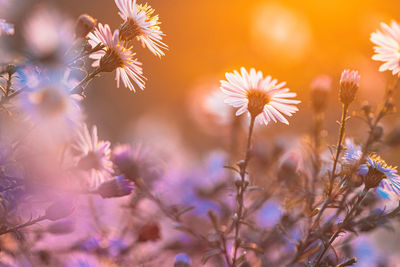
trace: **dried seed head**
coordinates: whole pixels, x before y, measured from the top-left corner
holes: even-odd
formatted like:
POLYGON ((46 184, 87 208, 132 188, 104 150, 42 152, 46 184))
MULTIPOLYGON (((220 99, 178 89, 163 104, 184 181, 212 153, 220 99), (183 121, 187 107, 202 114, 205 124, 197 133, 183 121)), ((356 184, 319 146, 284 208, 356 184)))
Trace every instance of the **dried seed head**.
POLYGON ((344 70, 342 73, 340 81, 339 98, 341 102, 345 105, 348 105, 353 102, 357 91, 359 87, 360 77, 357 71, 344 70))
POLYGON ((97 24, 97 20, 95 19, 91 16, 87 14, 83 14, 78 17, 75 27, 75 34, 76 38, 84 38, 92 31, 93 31, 97 24))

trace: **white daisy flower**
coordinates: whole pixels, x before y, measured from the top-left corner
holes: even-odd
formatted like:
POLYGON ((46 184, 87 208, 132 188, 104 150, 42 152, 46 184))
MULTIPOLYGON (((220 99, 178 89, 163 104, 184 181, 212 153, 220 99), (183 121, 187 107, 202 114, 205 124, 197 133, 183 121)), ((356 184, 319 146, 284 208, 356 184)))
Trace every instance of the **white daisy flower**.
POLYGON ((111 145, 109 141, 102 141, 98 140, 97 127, 93 125, 92 131, 89 132, 87 125, 83 124, 74 141, 72 148, 78 155, 77 160, 78 158, 77 168, 84 171, 87 178, 86 184, 88 187, 93 189, 108 179, 112 178, 113 169, 113 165, 110 159, 111 154, 110 145, 111 145))
POLYGON ((272 121, 276 122, 279 121, 286 124, 290 124, 282 114, 289 116, 299 110, 295 105, 300 103, 301 101, 287 98, 296 97, 296 93, 290 92, 289 88, 283 88, 287 84, 284 82, 278 83, 277 79, 272 79, 270 75, 264 78, 261 71, 256 72, 256 71, 253 67, 248 74, 245 68, 241 68, 241 73, 235 71, 232 73, 226 73, 226 80, 221 81, 221 89, 227 96, 224 102, 240 109, 236 113, 236 115, 240 115, 248 111, 250 115, 256 119, 260 123, 267 124, 272 121))
POLYGON ((159 26, 160 24, 158 15, 153 15, 155 10, 146 4, 144 6, 136 4, 136 0, 114 0, 119 10, 119 14, 124 21, 124 23, 119 27, 121 41, 129 42, 135 39, 135 38, 141 41, 143 47, 147 47, 152 53, 160 57, 164 55, 163 49, 168 49, 167 45, 162 42, 162 36, 164 35, 159 26))
POLYGON ((116 75, 117 87, 119 87, 120 79, 122 79, 123 84, 132 91, 136 91, 131 79, 140 89, 144 90, 144 78, 142 75, 141 63, 134 58, 135 54, 130 48, 126 48, 119 40, 119 31, 115 30, 113 34, 107 24, 103 26, 100 22, 94 32, 89 34, 89 42, 93 48, 100 44, 104 45, 105 49, 93 53, 90 57, 96 61, 92 65, 96 67, 98 66, 101 71, 106 72, 111 72, 116 70, 116 75))
POLYGON ((392 71, 393 75, 398 75, 400 72, 400 25, 393 20, 390 25, 384 24, 386 23, 381 23, 382 31, 378 30, 371 34, 370 40, 376 45, 374 48, 375 55, 373 55, 372 59, 378 61, 385 62, 380 66, 379 71, 384 71, 388 70, 392 71))

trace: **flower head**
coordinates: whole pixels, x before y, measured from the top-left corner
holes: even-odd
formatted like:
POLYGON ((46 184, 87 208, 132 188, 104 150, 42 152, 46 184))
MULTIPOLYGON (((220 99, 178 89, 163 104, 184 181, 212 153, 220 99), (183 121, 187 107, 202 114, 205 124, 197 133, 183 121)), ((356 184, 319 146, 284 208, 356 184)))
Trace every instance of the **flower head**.
POLYGON ((272 79, 270 75, 264 78, 261 71, 256 72, 256 71, 253 67, 248 74, 245 68, 241 68, 241 73, 234 71, 234 73, 226 73, 227 81, 221 81, 221 89, 227 96, 224 102, 236 107, 241 107, 236 113, 236 115, 240 115, 247 111, 253 117, 261 123, 265 123, 266 125, 271 121, 277 122, 278 121, 289 125, 289 123, 282 113, 288 116, 292 116, 298 109, 295 105, 301 102, 298 100, 288 99, 296 96, 296 93, 289 91, 289 88, 283 88, 287 84, 284 82, 278 83, 277 79, 272 79))
POLYGON ((375 44, 374 51, 375 53, 372 58, 374 60, 384 62, 380 67, 378 71, 384 71, 388 70, 392 71, 393 75, 398 75, 400 72, 400 26, 393 20, 390 25, 381 22, 382 31, 378 30, 371 34, 370 40, 375 44))
POLYGON ((385 161, 378 156, 372 153, 367 159, 367 163, 360 166, 360 170, 359 173, 363 175, 364 181, 366 188, 375 188, 379 186, 381 190, 385 191, 390 195, 400 195, 400 177, 398 176, 396 168, 388 165, 385 161))
POLYGON ((70 93, 69 89, 65 83, 61 81, 41 79, 43 80, 32 88, 28 88, 25 92, 21 94, 19 105, 21 109, 27 116, 30 120, 36 123, 40 123, 42 127, 47 126, 51 131, 53 127, 53 130, 70 128, 78 125, 83 117, 79 104, 82 98, 78 95, 70 93))
POLYGON ((78 160, 77 167, 85 172, 88 172, 88 177, 87 184, 89 188, 95 188, 101 183, 111 178, 111 174, 113 173, 112 164, 110 157, 111 150, 110 149, 110 141, 99 141, 97 133, 97 127, 93 126, 91 134, 89 131, 86 124, 83 124, 81 130, 77 132, 77 136, 75 141, 73 145, 73 149, 77 152, 78 156, 78 160))
POLYGON ((141 63, 134 58, 135 54, 130 48, 126 48, 119 40, 119 31, 117 30, 112 33, 109 26, 99 23, 98 28, 95 29, 94 33, 89 33, 89 42, 93 48, 99 45, 103 45, 106 49, 92 53, 91 58, 96 60, 95 61, 92 66, 99 67, 102 72, 111 72, 116 70, 116 74, 117 88, 119 86, 121 78, 124 86, 129 88, 132 91, 136 91, 131 79, 140 89, 144 90, 144 78, 142 75, 141 63))
POLYGON ((358 71, 344 70, 341 75, 340 84, 339 96, 340 100, 343 104, 348 105, 352 102, 354 101, 355 95, 359 87, 360 77, 358 73, 358 71))
POLYGON ((9 35, 13 35, 14 33, 14 25, 7 23, 4 19, 0 19, 0 37, 4 32, 4 34, 9 35))
POLYGON ((114 0, 120 12, 118 13, 125 22, 120 27, 120 39, 125 42, 129 42, 135 39, 135 38, 141 41, 143 47, 147 47, 152 53, 160 57, 164 55, 163 49, 167 49, 167 45, 162 42, 162 36, 164 35, 159 26, 160 24, 158 15, 153 15, 155 10, 147 4, 141 5, 136 4, 136 0, 114 0))
POLYGON ((71 55, 67 52, 72 46, 74 41, 73 34, 73 23, 62 14, 56 10, 45 6, 40 6, 30 14, 26 23, 23 28, 24 38, 28 49, 33 58, 47 65, 56 66, 66 64, 70 59, 71 55))

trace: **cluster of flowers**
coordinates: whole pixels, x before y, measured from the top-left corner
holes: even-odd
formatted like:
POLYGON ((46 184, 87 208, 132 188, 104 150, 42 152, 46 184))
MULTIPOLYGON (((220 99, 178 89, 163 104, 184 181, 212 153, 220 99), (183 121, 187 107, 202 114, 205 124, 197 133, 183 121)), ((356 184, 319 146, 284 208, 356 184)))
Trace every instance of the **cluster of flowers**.
MULTIPOLYGON (((363 115, 370 129, 366 144, 359 145, 349 138, 345 139, 347 115, 360 87, 359 71, 343 70, 339 84, 339 99, 343 108, 337 145, 327 160, 321 150, 323 119, 331 81, 328 76, 320 76, 313 80, 311 97, 315 124, 314 134, 309 145, 312 151, 306 155, 303 144, 296 153, 277 146, 267 152, 252 138, 256 123, 269 126, 273 122, 289 123, 288 118, 297 112, 300 102, 285 84, 254 69, 229 72, 219 86, 227 108, 236 107, 235 116, 247 114, 250 119, 245 157, 234 166, 225 166, 233 175, 223 172, 226 158, 216 152, 202 169, 194 168, 184 161, 185 168, 169 167, 161 175, 155 162, 141 146, 118 145, 112 149, 110 141, 99 140, 96 125, 89 129, 84 120, 82 103, 87 85, 100 74, 114 71, 118 88, 121 83, 132 91, 137 87, 144 90, 145 80, 140 62, 135 58, 134 45, 136 40, 160 58, 167 47, 162 41, 159 18, 150 6, 137 4, 135 0, 115 0, 123 24, 115 31, 86 14, 79 17, 74 26, 53 10, 41 7, 32 12, 23 31, 25 53, 11 63, 1 66, 0 120, 0 237, 12 235, 18 244, 3 245, 8 257, 0 258, 2 264, 14 265, 107 266, 131 264, 129 253, 141 243, 161 240, 160 228, 173 229, 181 232, 159 246, 139 247, 137 254, 142 258, 136 259, 138 265, 150 262, 163 266, 163 256, 169 257, 169 251, 185 251, 196 259, 201 253, 203 264, 213 257, 215 266, 248 266, 252 263, 267 266, 306 264, 311 266, 350 265, 357 260, 327 256, 334 241, 343 233, 368 231, 386 223, 391 218, 400 217, 400 208, 364 216, 371 204, 362 205, 375 189, 374 204, 379 205, 378 196, 391 200, 398 200, 400 195, 400 177, 395 167, 389 166, 376 152, 374 146, 382 137, 381 119, 394 111, 393 98, 400 72, 400 26, 394 22, 390 25, 382 24, 382 30, 372 34, 371 41, 376 44, 374 60, 383 61, 380 71, 391 70, 396 79, 396 86, 389 87, 381 109, 374 114, 368 105, 363 106, 363 115), (75 215, 85 232, 85 219, 91 218, 88 229, 95 228, 99 236, 86 236, 67 245, 62 251, 82 254, 65 264, 54 258, 53 244, 44 242, 44 233, 77 235, 67 219, 75 215), (112 207, 112 218, 105 219, 98 211, 99 207, 106 209, 106 202, 94 203, 94 197, 103 199, 118 198, 119 209, 112 207), (23 235, 26 230, 37 257, 27 256, 23 235), (265 180, 265 173, 274 178, 258 187, 248 173, 265 180), (46 227, 29 232, 38 222, 51 221, 46 227), (250 163, 260 163, 258 168, 251 169, 250 163), (168 201, 164 201, 153 191, 164 195, 168 201), (114 233, 107 228, 115 224, 114 233), (99 265, 98 258, 107 260, 99 265), (225 194, 228 187, 233 193, 225 194), (260 195, 249 195, 259 191, 260 195)), ((10 23, 0 19, 0 36, 9 38, 18 33, 10 23)), ((184 253, 175 256, 175 266, 192 266, 192 260, 184 253)), ((213 93, 221 104, 220 95, 213 93)))

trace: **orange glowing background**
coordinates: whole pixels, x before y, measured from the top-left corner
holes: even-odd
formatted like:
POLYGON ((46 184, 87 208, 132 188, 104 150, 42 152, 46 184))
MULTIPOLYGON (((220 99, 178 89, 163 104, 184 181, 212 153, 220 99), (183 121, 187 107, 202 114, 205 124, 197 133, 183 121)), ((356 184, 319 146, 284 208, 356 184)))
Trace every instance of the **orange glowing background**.
MULTIPOLYGON (((218 87, 220 79, 224 79, 224 73, 244 66, 248 68, 253 67, 282 81, 287 81, 289 88, 298 93, 301 100, 300 110, 291 121, 292 128, 280 124, 264 130, 267 134, 276 131, 305 132, 309 130, 309 85, 313 77, 319 74, 328 74, 332 76, 334 85, 337 84, 340 73, 344 68, 359 69, 362 78, 358 104, 367 98, 374 105, 381 99, 389 73, 378 73, 379 63, 372 61, 372 45, 369 39, 370 33, 378 29, 380 22, 388 22, 392 19, 400 19, 400 5, 398 0, 327 0, 277 1, 259 0, 255 1, 233 0, 151 0, 149 2, 160 16, 162 29, 166 34, 165 41, 170 48, 165 57, 160 60, 138 46, 138 58, 143 62, 145 75, 148 79, 145 91, 134 94, 123 88, 116 89, 112 74, 92 82, 86 102, 89 121, 100 126, 106 139, 125 141, 130 139, 129 134, 135 131, 143 121, 143 117, 179 127, 181 136, 191 141, 206 137, 196 127, 187 109, 187 103, 193 89, 203 80, 218 87)), ((59 7, 73 18, 83 13, 88 13, 103 23, 107 23, 115 29, 119 26, 120 20, 113 0, 49 0, 49 2, 59 7)), ((336 110, 340 110, 334 88, 331 99, 331 114, 327 118, 331 123, 327 130, 335 130, 336 110)), ((23 18, 23 12, 19 15, 23 18)))

